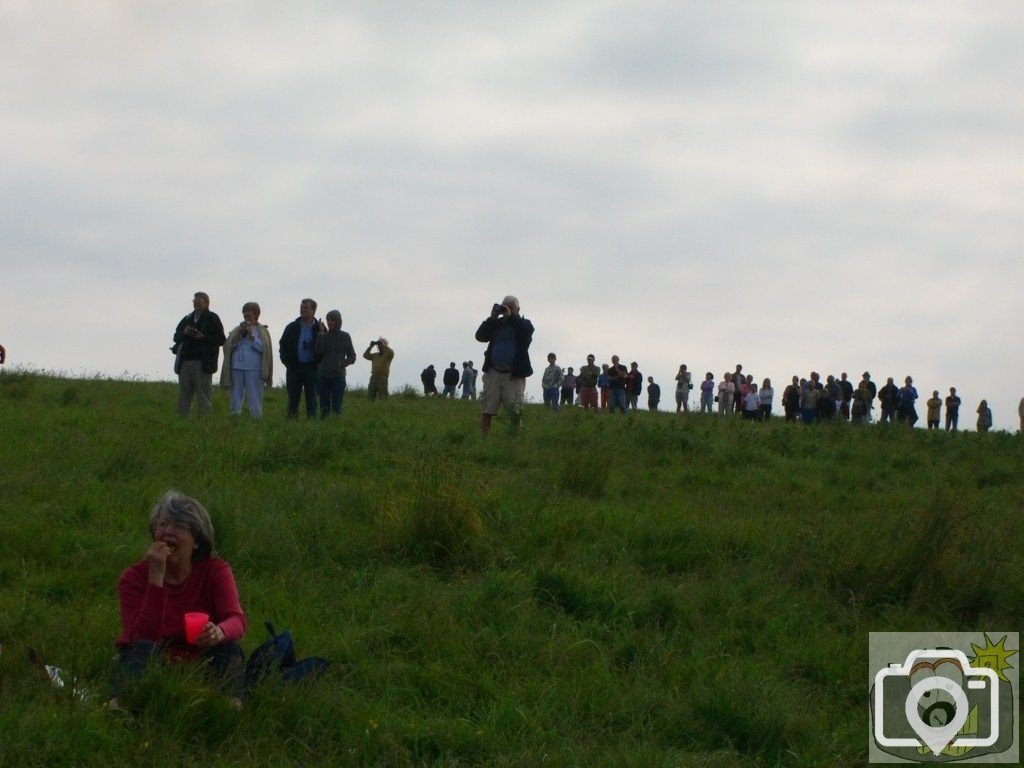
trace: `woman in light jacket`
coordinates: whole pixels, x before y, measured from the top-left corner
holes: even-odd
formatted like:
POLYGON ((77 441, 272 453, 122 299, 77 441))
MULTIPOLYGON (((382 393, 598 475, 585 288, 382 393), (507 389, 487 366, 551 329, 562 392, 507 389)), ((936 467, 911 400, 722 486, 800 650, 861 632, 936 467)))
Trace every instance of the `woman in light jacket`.
POLYGON ((225 363, 222 367, 220 385, 222 389, 230 390, 230 413, 238 416, 241 412, 243 399, 247 401, 250 416, 257 418, 262 417, 264 386, 272 387, 272 370, 273 364, 272 343, 267 327, 259 323, 260 307, 256 302, 248 302, 242 306, 243 321, 228 334, 224 347, 225 363))

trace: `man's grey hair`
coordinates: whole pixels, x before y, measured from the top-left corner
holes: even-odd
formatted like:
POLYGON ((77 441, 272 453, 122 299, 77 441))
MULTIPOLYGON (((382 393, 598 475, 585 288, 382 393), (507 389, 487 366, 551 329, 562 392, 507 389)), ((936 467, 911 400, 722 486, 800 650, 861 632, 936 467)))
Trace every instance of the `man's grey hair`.
POLYGON ((511 308, 514 306, 516 309, 520 309, 520 303, 517 297, 512 295, 508 295, 503 298, 502 304, 511 308))
POLYGON ((177 491, 171 490, 166 493, 150 512, 149 519, 149 529, 151 537, 155 537, 157 519, 165 510, 174 522, 187 525, 196 543, 196 547, 192 555, 192 562, 203 560, 214 554, 214 543, 215 539, 213 526, 207 511, 201 503, 190 497, 177 491))

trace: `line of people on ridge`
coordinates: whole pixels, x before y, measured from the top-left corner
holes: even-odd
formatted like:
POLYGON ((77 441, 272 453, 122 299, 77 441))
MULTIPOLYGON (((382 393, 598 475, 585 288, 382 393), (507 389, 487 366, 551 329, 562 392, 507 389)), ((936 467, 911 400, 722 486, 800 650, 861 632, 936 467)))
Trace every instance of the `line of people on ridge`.
MULTIPOLYGON (((219 352, 225 353, 219 386, 230 392, 231 415, 239 415, 245 403, 251 416, 261 417, 264 388, 272 386, 273 359, 269 329, 259 322, 260 308, 256 301, 243 304, 242 321, 227 334, 218 315, 210 310, 209 296, 202 291, 193 295, 193 311, 180 320, 173 336, 174 369, 179 378, 179 415, 188 416, 195 400, 200 416, 212 410, 212 376, 218 369, 219 352)), ((299 316, 286 326, 279 341, 279 358, 286 368, 287 416, 296 418, 304 395, 307 417, 340 415, 346 388, 346 369, 358 359, 349 334, 342 330, 341 312, 332 309, 321 321, 315 317, 318 302, 307 297, 300 302, 299 316)), ((807 380, 794 376, 781 397, 786 420, 810 423, 838 418, 860 425, 873 420, 874 400, 879 399, 882 422, 902 422, 912 426, 919 420, 915 405, 919 397, 910 375, 899 388, 891 378, 878 390, 867 371, 855 389, 844 371, 838 379, 830 374, 823 383, 816 371, 807 380)), ((481 430, 501 405, 510 406, 516 424, 521 420, 526 377, 532 375, 528 353, 534 326, 520 315, 518 298, 507 295, 477 331, 476 340, 489 343, 485 354, 481 430), (517 372, 511 389, 488 398, 487 377, 496 334, 503 360, 499 373, 517 372)), ((571 366, 564 373, 551 352, 542 379, 545 405, 556 411, 565 404, 625 413, 629 407, 636 411, 645 380, 634 361, 627 370, 616 354, 599 368, 592 353, 577 374, 571 366)), ((700 412, 724 414, 741 413, 746 420, 765 420, 772 414, 774 390, 768 378, 759 387, 739 364, 716 384, 710 371, 699 385, 700 412)), ((372 364, 367 393, 370 400, 388 398, 388 380, 394 352, 386 338, 370 341, 362 356, 372 364)), ((478 374, 471 361, 465 361, 460 374, 454 362, 443 372, 443 397, 455 398, 456 388, 462 389, 462 399, 477 400, 476 385, 478 374)), ((946 408, 945 429, 957 430, 961 400, 953 387, 943 402, 936 390, 926 402, 928 429, 939 429, 942 406, 946 408)), ((675 376, 676 412, 688 412, 690 395, 695 386, 685 363, 675 376)), ((992 429, 992 412, 985 399, 976 408, 978 431, 992 429)), ((647 376, 648 409, 657 410, 661 396, 661 387, 647 376)), ((431 364, 421 375, 425 393, 437 395, 436 374, 431 364)), ((1024 432, 1024 398, 1018 408, 1024 432)))
MULTIPOLYGON (((859 425, 873 421, 874 399, 879 399, 882 422, 900 422, 912 426, 919 420, 915 404, 919 397, 911 376, 907 376, 903 387, 897 387, 891 377, 879 390, 866 371, 856 389, 844 371, 838 378, 829 374, 823 383, 818 372, 811 372, 809 380, 794 376, 783 392, 781 400, 786 420, 811 423, 839 418, 859 425)), ((542 376, 543 403, 556 413, 561 405, 574 404, 587 408, 626 412, 627 408, 637 410, 644 379, 635 361, 628 370, 615 355, 609 363, 597 368, 594 355, 589 355, 577 374, 572 367, 561 369, 553 352, 548 354, 548 365, 542 376)), ((751 374, 744 374, 742 365, 738 364, 735 371, 725 373, 722 380, 716 383, 712 372, 707 372, 699 387, 699 409, 701 413, 741 414, 744 419, 762 421, 771 416, 775 392, 770 379, 765 378, 759 388, 751 374)), ((946 408, 945 430, 957 430, 961 400, 953 386, 943 402, 937 390, 926 400, 928 429, 939 429, 942 407, 946 408)), ((688 412, 691 392, 695 388, 686 364, 681 364, 675 378, 676 413, 688 412)), ((992 428, 992 414, 986 400, 982 400, 976 411, 978 431, 985 432, 992 428)), ((661 387, 648 375, 647 380, 648 410, 657 411, 661 398, 661 387)), ((1024 403, 1022 399, 1022 420, 1024 416, 1024 403)))
MULTIPOLYGON (((245 403, 251 417, 262 417, 264 389, 273 386, 273 352, 269 329, 259 321, 261 311, 258 302, 246 302, 242 308, 242 321, 226 333, 219 316, 210 310, 209 295, 198 291, 193 298, 193 311, 181 319, 175 330, 171 350, 175 357, 174 369, 179 381, 178 413, 185 417, 190 415, 195 400, 200 417, 212 410, 212 376, 218 371, 218 355, 223 351, 224 363, 221 368, 220 387, 230 392, 230 413, 239 416, 245 403)), ((322 320, 315 317, 317 302, 309 297, 300 301, 299 316, 285 327, 278 345, 278 356, 286 370, 287 416, 296 419, 304 395, 307 418, 341 415, 346 387, 346 369, 358 359, 350 335, 342 329, 342 317, 338 310, 330 310, 322 320)), ((372 363, 367 395, 371 400, 388 398, 388 379, 394 351, 385 337, 370 341, 362 356, 372 363)))

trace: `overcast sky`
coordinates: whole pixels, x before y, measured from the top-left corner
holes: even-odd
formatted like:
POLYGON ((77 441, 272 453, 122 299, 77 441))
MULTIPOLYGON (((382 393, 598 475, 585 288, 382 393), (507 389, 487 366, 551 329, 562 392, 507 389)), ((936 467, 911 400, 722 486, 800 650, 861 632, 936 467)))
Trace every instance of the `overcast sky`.
MULTIPOLYGON (((472 335, 494 301, 513 292, 536 327, 529 394, 539 400, 544 355, 553 350, 565 366, 617 353, 660 381, 671 407, 671 378, 680 362, 718 377, 738 363, 781 388, 793 373, 871 372, 876 381, 912 374, 923 397, 956 385, 964 400, 961 426, 973 427, 977 402, 987 397, 999 428, 1015 428, 1024 379, 1019 319, 1024 273, 1024 7, 1018 0, 899 2, 683 2, 300 2, 0 2, 0 337, 14 366, 171 379, 170 337, 196 290, 205 290, 227 326, 239 321, 242 302, 256 299, 275 340, 305 295, 341 312, 358 349, 382 333, 397 349, 391 384, 416 383, 423 366, 483 357, 472 335)), ((350 368, 350 382, 366 383, 368 363, 350 368)))

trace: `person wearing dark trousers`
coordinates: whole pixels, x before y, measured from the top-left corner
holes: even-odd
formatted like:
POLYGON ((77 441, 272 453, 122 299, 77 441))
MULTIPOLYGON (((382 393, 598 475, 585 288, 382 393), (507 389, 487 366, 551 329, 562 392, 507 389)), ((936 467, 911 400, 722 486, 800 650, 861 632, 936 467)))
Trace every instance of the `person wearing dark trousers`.
POLYGON ((945 427, 945 431, 957 431, 958 427, 958 412, 961 404, 961 400, 957 395, 956 387, 951 387, 949 391, 950 393, 945 399, 946 410, 945 427))
POLYGON ((894 423, 896 419, 898 396, 899 390, 896 386, 892 377, 889 377, 885 386, 878 390, 878 398, 881 404, 881 423, 885 422, 894 423))
POLYGON ((286 386, 288 397, 288 405, 287 414, 289 418, 297 418, 300 399, 305 393, 306 416, 311 419, 317 417, 317 365, 315 357, 316 341, 321 331, 321 324, 315 317, 317 302, 309 297, 301 300, 299 317, 286 326, 279 342, 279 357, 286 369, 286 386))
POLYGON ((460 380, 460 375, 457 369, 454 360, 444 372, 442 379, 444 387, 442 393, 442 398, 447 397, 451 399, 455 399, 456 389, 460 380))
POLYGON ((648 394, 648 410, 657 412, 661 394, 660 386, 654 382, 653 377, 650 376, 647 378, 648 384, 647 390, 648 394))
POLYGON ((620 364, 620 358, 613 354, 608 372, 608 384, 610 392, 610 412, 614 413, 618 408, 623 415, 627 412, 628 396, 628 371, 625 365, 620 364))
POLYGON ((178 412, 183 418, 191 414, 193 398, 197 403, 198 416, 203 417, 212 410, 212 376, 217 371, 219 351, 226 339, 222 323, 218 315, 209 310, 209 296, 203 292, 196 292, 193 298, 193 312, 185 316, 177 325, 173 338, 174 345, 171 349, 176 355, 175 368, 179 381, 179 395, 178 412))
POLYGON ((317 382, 321 419, 333 414, 340 417, 346 388, 346 368, 356 362, 356 353, 350 335, 341 329, 342 319, 340 312, 335 309, 327 313, 325 326, 322 322, 315 346, 315 357, 318 363, 317 382))

